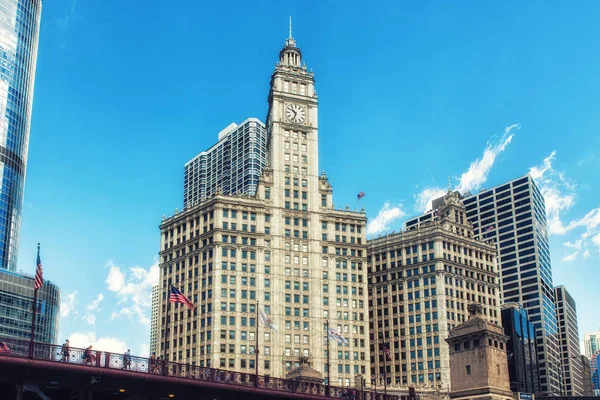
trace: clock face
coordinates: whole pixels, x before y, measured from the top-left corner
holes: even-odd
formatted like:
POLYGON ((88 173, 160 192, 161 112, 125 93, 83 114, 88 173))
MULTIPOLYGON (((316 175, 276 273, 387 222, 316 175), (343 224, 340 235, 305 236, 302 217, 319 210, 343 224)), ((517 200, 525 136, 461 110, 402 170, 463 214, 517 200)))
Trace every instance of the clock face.
POLYGON ((289 121, 296 123, 304 123, 306 119, 306 112, 303 106, 295 104, 291 104, 287 106, 286 111, 286 116, 289 121))

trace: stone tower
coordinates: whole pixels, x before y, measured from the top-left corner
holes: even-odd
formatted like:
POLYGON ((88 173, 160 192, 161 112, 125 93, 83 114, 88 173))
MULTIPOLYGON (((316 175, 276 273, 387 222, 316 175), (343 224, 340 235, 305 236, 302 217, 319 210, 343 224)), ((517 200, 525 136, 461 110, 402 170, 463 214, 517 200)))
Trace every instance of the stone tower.
POLYGON ((481 313, 482 305, 473 302, 467 307, 470 315, 467 321, 453 329, 447 339, 450 349, 451 390, 450 395, 451 399, 505 400, 512 399, 508 369, 506 349, 507 336, 503 334, 503 329, 498 325, 484 319, 481 313))

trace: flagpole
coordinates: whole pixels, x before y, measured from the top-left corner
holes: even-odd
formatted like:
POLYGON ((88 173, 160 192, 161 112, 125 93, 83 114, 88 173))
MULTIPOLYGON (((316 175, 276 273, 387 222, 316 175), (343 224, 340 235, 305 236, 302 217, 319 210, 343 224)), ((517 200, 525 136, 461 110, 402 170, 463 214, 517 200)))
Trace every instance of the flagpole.
MULTIPOLYGON (((37 311, 37 301, 38 289, 34 279, 34 295, 32 309, 32 321, 31 334, 29 348, 29 358, 33 358, 33 357, 35 330, 37 311)), ((37 260, 39 260, 40 254, 40 242, 38 245, 37 260)), ((36 260, 36 276, 37 276, 37 264, 36 260)))
POLYGON ((169 329, 169 314, 171 302, 170 301, 170 294, 171 288, 169 287, 167 296, 166 301, 166 306, 165 327, 165 331, 163 344, 164 346, 162 365, 163 369, 163 374, 164 376, 166 371, 167 351, 167 344, 169 329))
POLYGON ((258 375, 259 369, 258 365, 259 361, 259 302, 258 300, 256 304, 255 319, 255 325, 256 323, 255 332, 256 337, 255 348, 255 387, 258 387, 258 375))
POLYGON ((330 397, 330 371, 331 367, 330 362, 330 341, 329 326, 329 322, 330 321, 326 320, 327 336, 326 334, 327 340, 327 396, 330 397))

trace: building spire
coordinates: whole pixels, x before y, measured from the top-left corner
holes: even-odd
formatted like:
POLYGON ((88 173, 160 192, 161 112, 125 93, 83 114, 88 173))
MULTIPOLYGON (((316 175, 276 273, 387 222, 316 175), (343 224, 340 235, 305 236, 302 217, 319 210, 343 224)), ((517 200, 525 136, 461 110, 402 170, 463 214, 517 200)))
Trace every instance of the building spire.
POLYGON ((292 17, 290 14, 289 19, 289 39, 290 39, 294 38, 292 36, 292 17))

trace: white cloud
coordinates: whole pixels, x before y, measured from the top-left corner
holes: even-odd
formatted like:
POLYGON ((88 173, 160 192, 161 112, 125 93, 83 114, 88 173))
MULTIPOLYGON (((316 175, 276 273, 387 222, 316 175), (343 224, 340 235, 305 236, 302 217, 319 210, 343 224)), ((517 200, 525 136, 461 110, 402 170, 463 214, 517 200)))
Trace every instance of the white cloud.
POLYGON ((140 352, 138 355, 142 357, 150 357, 150 348, 149 344, 141 344, 140 347, 140 352))
MULTIPOLYGON (((482 157, 472 162, 467 170, 460 177, 458 186, 453 190, 457 190, 463 194, 478 189, 487 181, 488 175, 494 164, 499 154, 503 152, 512 141, 514 135, 513 130, 520 129, 520 125, 514 124, 505 128, 504 134, 498 143, 492 145, 489 141, 484 151, 482 157)), ((427 187, 414 196, 415 200, 414 210, 421 212, 426 212, 432 208, 432 201, 442 196, 447 192, 442 187, 427 187)))
POLYGON ((575 260, 577 257, 579 253, 579 251, 576 251, 562 258, 562 261, 566 262, 570 262, 575 260))
POLYGON ((104 295, 100 292, 97 297, 90 303, 87 306, 87 311, 85 315, 83 316, 83 320, 87 322, 90 325, 95 325, 96 321, 96 316, 94 312, 95 311, 99 311, 98 307, 104 298, 104 295))
POLYGON ((121 290, 125 283, 125 277, 121 269, 113 264, 112 260, 108 260, 107 264, 110 268, 106 281, 108 285, 108 290, 115 292, 117 292, 121 290))
POLYGON ((592 240, 595 245, 600 249, 600 233, 599 233, 595 235, 592 240))
POLYGON ((150 321, 149 317, 151 305, 151 290, 153 285, 158 282, 159 275, 158 260, 155 260, 154 264, 147 269, 137 266, 129 268, 129 277, 127 277, 122 267, 115 265, 110 259, 107 264, 110 269, 106 281, 108 290, 117 294, 119 298, 119 304, 124 304, 118 312, 113 311, 111 315, 111 320, 123 316, 131 320, 135 318, 144 325, 149 325, 150 321))
POLYGON ((476 160, 471 163, 468 170, 461 175, 460 183, 457 189, 461 194, 478 188, 487 181, 488 174, 495 162, 498 155, 503 152, 513 139, 514 134, 510 132, 514 129, 520 129, 519 124, 514 124, 505 128, 504 134, 499 143, 494 145, 488 144, 483 153, 482 158, 476 160))
POLYGON ((380 233, 389 229, 389 224, 398 219, 406 215, 402 208, 402 204, 397 205, 392 207, 388 201, 379 212, 377 216, 367 224, 367 234, 374 235, 380 233))
POLYGON ((420 192, 414 196, 416 201, 415 204, 415 210, 421 212, 425 212, 432 209, 432 201, 444 195, 447 192, 443 189, 438 187, 427 187, 420 192))
POLYGON ((565 222, 565 215, 576 203, 576 184, 568 179, 563 172, 558 171, 553 167, 553 163, 556 159, 556 150, 546 157, 541 165, 530 168, 529 173, 535 181, 545 200, 548 223, 548 233, 552 235, 563 235, 574 230, 584 228, 575 241, 567 241, 563 243, 565 247, 576 250, 561 259, 566 262, 575 261, 580 254, 587 259, 590 255, 589 245, 596 245, 600 251, 600 208, 593 209, 581 218, 565 222))
POLYGON ((71 347, 80 348, 84 348, 92 345, 94 349, 99 350, 122 354, 127 350, 126 342, 120 339, 112 337, 103 337, 97 338, 95 332, 76 332, 69 337, 70 345, 71 347))
POLYGON ((74 310, 75 308, 75 299, 77 292, 78 291, 76 291, 66 295, 66 296, 61 299, 60 310, 61 317, 64 318, 68 317, 71 312, 73 310, 73 314, 77 315, 78 314, 76 310, 74 310))
POLYGON ((104 299, 104 295, 101 293, 100 293, 95 300, 87 306, 88 311, 93 311, 98 308, 98 306, 103 299, 104 299))

